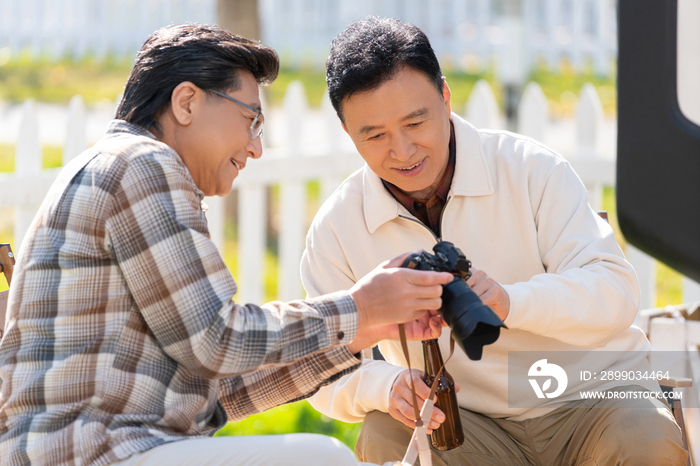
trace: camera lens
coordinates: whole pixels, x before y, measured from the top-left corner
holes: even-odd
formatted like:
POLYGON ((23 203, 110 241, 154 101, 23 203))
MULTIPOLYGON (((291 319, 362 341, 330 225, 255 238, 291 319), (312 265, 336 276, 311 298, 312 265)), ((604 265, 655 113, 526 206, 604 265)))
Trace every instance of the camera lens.
POLYGON ((455 340, 471 360, 480 360, 482 356, 483 346, 494 343, 499 337, 501 327, 507 328, 503 322, 489 306, 485 305, 467 283, 457 276, 453 281, 443 287, 442 299, 443 303, 441 310, 442 316, 451 329, 455 340))

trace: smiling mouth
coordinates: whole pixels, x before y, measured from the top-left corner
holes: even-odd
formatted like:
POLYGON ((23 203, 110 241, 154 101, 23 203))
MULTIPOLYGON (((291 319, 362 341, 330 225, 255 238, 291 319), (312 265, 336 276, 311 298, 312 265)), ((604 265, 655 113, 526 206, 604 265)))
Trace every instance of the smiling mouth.
POLYGON ((236 167, 238 171, 239 169, 239 172, 242 168, 240 164, 235 160, 232 158, 231 157, 231 161, 236 167))
POLYGON ((401 168, 397 168, 398 170, 406 172, 413 170, 421 165, 423 161, 422 160, 409 167, 401 168))

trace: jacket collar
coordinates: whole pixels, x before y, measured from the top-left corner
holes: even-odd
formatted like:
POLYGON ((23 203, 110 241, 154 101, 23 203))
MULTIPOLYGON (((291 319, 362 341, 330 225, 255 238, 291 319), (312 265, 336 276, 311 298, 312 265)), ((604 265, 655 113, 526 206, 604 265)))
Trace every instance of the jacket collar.
MULTIPOLYGON (((451 118, 454 126, 456 149, 456 162, 450 195, 461 196, 484 196, 494 194, 494 189, 478 131, 470 124, 453 112, 451 118)), ((393 197, 383 185, 381 178, 366 165, 363 169, 363 206, 366 225, 370 234, 374 233, 381 225, 397 217, 401 213, 405 215, 410 215, 393 197)))

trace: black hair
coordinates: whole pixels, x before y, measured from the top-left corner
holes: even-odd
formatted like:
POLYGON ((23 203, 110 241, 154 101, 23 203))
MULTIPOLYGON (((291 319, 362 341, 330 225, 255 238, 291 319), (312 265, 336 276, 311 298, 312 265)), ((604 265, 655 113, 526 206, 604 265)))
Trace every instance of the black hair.
POLYGON ((370 16, 362 20, 351 24, 332 41, 330 54, 326 64, 326 79, 330 100, 339 117, 343 121, 341 104, 343 100, 355 93, 374 89, 393 77, 397 72, 407 66, 425 74, 442 95, 443 89, 442 75, 438 61, 427 37, 418 27, 392 18, 381 18, 370 16))
POLYGON ((115 117, 160 133, 158 118, 168 108, 174 88, 182 82, 189 81, 204 90, 216 90, 225 92, 238 89, 241 83, 237 70, 246 70, 252 73, 258 84, 269 84, 277 77, 279 66, 278 56, 272 48, 231 33, 216 26, 192 24, 163 27, 148 37, 137 55, 134 66, 125 86, 123 97, 118 107, 115 117))

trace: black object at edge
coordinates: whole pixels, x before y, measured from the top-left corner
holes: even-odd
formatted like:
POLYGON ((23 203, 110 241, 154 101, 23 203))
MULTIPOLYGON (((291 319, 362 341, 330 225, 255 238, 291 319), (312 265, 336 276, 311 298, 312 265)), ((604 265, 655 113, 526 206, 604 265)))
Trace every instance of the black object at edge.
POLYGON ((677 0, 619 0, 618 114, 617 209, 620 226, 627 241, 693 279, 700 281, 700 129, 680 111, 677 94, 677 0))

